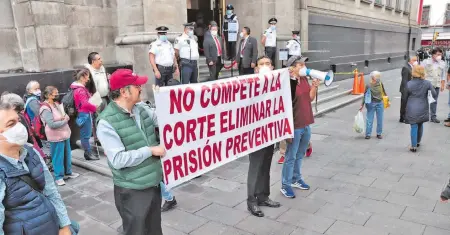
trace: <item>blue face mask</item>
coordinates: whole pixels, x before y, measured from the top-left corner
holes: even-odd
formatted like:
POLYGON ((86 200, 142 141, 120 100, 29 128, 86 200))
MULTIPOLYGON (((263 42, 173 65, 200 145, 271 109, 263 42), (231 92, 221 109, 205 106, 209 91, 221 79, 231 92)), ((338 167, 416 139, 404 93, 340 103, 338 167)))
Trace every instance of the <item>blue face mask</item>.
POLYGON ((228 15, 230 15, 234 12, 231 10, 226 10, 226 14, 228 15))
POLYGON ((193 30, 189 30, 188 32, 188 36, 191 36, 191 38, 194 34, 193 30))
POLYGON ((167 35, 160 35, 160 37, 159 37, 161 41, 165 42, 166 40, 167 42, 167 35))
POLYGON ((274 25, 272 25, 271 28, 272 30, 276 30, 276 26, 274 25))

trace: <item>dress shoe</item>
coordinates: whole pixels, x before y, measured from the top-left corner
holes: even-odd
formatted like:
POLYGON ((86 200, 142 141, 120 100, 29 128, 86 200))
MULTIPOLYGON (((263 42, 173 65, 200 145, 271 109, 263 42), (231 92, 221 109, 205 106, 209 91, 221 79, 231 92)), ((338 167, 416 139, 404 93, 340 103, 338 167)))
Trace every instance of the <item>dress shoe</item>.
POLYGON ((400 118, 399 122, 402 123, 404 123, 406 121, 402 118, 400 118))
POLYGON ((161 209, 161 212, 165 212, 170 210, 174 208, 177 204, 177 202, 174 196, 173 199, 174 200, 169 201, 165 201, 165 202, 161 209))
POLYGON ((441 123, 439 122, 441 121, 436 118, 435 118, 430 121, 432 122, 437 123, 441 123))
POLYGON ((97 160, 99 160, 99 157, 93 154, 92 152, 90 153, 85 152, 84 154, 84 158, 88 161, 97 160))
POLYGON ((281 206, 279 202, 276 202, 272 200, 269 198, 268 198, 264 201, 260 201, 258 202, 258 206, 264 206, 268 207, 277 208, 281 206))
POLYGON ((264 214, 257 205, 253 204, 254 205, 248 205, 248 211, 253 215, 259 217, 264 217, 264 214))

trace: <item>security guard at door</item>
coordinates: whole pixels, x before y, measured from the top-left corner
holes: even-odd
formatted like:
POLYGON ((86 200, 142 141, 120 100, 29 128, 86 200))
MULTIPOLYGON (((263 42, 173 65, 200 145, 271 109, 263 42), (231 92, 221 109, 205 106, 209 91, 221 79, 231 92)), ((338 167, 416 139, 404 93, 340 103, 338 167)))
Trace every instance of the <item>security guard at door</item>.
POLYGON ((289 48, 288 55, 288 59, 293 56, 301 56, 301 44, 299 34, 301 32, 297 31, 292 31, 292 36, 293 38, 287 42, 286 47, 288 50, 289 48))
MULTIPOLYGON (((226 7, 226 13, 224 16, 224 20, 222 30, 223 28, 223 39, 225 40, 226 44, 226 57, 223 57, 229 60, 233 59, 235 58, 236 50, 236 42, 229 42, 228 37, 229 30, 228 23, 231 22, 235 22, 237 25, 236 29, 239 29, 239 23, 237 15, 234 12, 234 7, 230 4, 229 3, 226 7)), ((237 35, 237 32, 233 32, 236 33, 237 35)))
POLYGON ((265 30, 261 40, 262 45, 265 47, 265 55, 269 57, 272 61, 273 66, 275 67, 276 61, 276 40, 277 36, 276 29, 277 20, 276 18, 272 18, 267 22, 271 25, 270 26, 269 28, 265 30))
POLYGON ((194 30, 195 22, 183 24, 185 28, 183 34, 177 38, 174 43, 174 46, 177 57, 180 57, 181 73, 181 80, 182 84, 197 83, 198 81, 198 61, 199 57, 198 44, 194 36, 194 30))
POLYGON ((155 75, 155 85, 162 87, 163 86, 167 86, 169 80, 173 79, 173 73, 179 74, 178 66, 175 55, 175 51, 172 45, 168 40, 167 35, 168 28, 164 26, 159 26, 161 27, 156 28, 158 39, 150 44, 149 53, 149 57, 152 68, 155 75))

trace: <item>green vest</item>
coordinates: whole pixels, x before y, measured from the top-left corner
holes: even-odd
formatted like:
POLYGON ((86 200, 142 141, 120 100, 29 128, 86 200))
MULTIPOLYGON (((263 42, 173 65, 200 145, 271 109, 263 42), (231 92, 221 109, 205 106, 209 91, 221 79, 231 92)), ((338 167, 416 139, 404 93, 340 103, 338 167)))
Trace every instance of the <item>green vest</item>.
MULTIPOLYGON (((135 150, 145 147, 152 146, 157 146, 155 130, 155 124, 144 107, 136 106, 139 114, 141 130, 139 129, 134 118, 129 116, 130 114, 118 106, 115 102, 111 102, 99 116, 97 121, 104 120, 108 122, 115 130, 121 139, 126 151, 135 150)), ((140 190, 159 185, 162 179, 162 169, 161 162, 159 157, 149 157, 139 165, 120 169, 114 169, 108 160, 108 164, 112 171, 114 184, 120 187, 140 190)))

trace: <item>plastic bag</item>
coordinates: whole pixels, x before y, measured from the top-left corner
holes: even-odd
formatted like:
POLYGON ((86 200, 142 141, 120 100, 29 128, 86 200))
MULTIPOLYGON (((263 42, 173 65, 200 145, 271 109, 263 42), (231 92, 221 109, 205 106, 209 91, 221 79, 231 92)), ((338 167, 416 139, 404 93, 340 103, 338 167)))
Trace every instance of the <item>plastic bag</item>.
POLYGON ((365 129, 365 124, 364 117, 362 111, 358 111, 357 115, 355 116, 353 128, 355 132, 359 133, 363 133, 365 129))
POLYGON ((436 102, 436 101, 433 97, 431 92, 429 89, 427 99, 428 99, 428 103, 430 104, 436 102))

